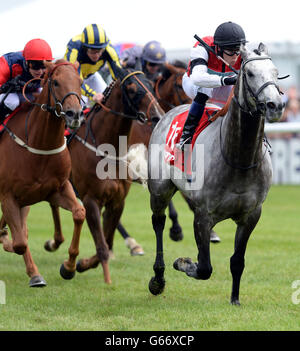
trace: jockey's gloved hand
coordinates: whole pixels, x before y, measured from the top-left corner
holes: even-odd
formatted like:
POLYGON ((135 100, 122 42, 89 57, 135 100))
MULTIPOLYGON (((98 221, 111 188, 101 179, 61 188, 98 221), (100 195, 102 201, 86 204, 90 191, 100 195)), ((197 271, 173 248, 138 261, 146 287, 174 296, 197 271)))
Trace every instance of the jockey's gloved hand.
POLYGON ((221 77, 221 82, 222 86, 234 85, 236 83, 237 79, 237 75, 236 74, 234 75, 221 77))

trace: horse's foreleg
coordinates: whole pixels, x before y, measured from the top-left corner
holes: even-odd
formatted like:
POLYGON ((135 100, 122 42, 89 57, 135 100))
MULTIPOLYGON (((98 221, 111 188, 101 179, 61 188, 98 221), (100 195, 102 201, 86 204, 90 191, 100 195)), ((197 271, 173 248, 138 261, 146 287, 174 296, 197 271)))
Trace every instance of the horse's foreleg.
MULTIPOLYGON (((210 241, 213 243, 219 243, 221 240, 219 236, 217 234, 213 229, 211 229, 210 236, 210 241)), ((191 211, 194 211, 195 209, 190 199, 187 198, 183 196, 189 207, 191 211)))
POLYGON ((27 248, 28 243, 26 233, 23 226, 21 209, 12 196, 7 195, 1 204, 2 212, 4 217, 3 222, 5 221, 8 225, 11 231, 12 241, 10 242, 6 233, 3 233, 1 241, 5 250, 10 252, 14 252, 18 254, 23 255, 27 248))
POLYGON ((230 268, 233 280, 232 283, 231 304, 235 305, 240 305, 239 296, 240 280, 245 266, 244 259, 246 249, 248 240, 258 221, 260 217, 261 213, 261 206, 251 213, 246 222, 241 223, 237 222, 238 226, 236 231, 235 240, 235 248, 234 253, 230 260, 230 268))
POLYGON ((195 210, 194 215, 194 234, 198 249, 198 263, 193 263, 190 258, 179 258, 175 261, 173 265, 176 270, 183 271, 189 276, 193 277, 197 279, 201 279, 205 280, 210 278, 212 272, 212 268, 210 260, 210 253, 209 249, 210 241, 210 232, 211 228, 210 223, 207 216, 205 216, 199 212, 200 211, 195 210))
POLYGON ((87 223, 95 243, 96 249, 96 255, 95 255, 88 259, 82 259, 78 261, 77 266, 77 272, 83 272, 91 268, 96 268, 101 261, 103 269, 104 277, 104 281, 109 284, 111 283, 110 273, 108 265, 109 255, 109 248, 104 235, 103 231, 101 227, 101 212, 95 199, 88 196, 83 197, 83 202, 86 209, 86 215, 87 223))
POLYGON ((59 207, 50 204, 54 223, 54 239, 51 239, 45 242, 44 246, 45 250, 49 251, 50 252, 56 251, 59 247, 64 241, 64 238, 62 233, 60 217, 59 211, 59 207))
POLYGON ((60 270, 61 276, 65 279, 71 279, 74 277, 76 269, 76 258, 79 253, 79 247, 80 235, 82 227, 85 217, 85 210, 83 206, 79 204, 77 200, 73 189, 69 181, 65 181, 67 182, 61 187, 59 192, 55 193, 49 200, 49 203, 53 206, 58 206, 63 208, 72 212, 74 227, 72 239, 71 244, 69 248, 69 259, 64 261, 62 265, 60 270))
POLYGON ((172 201, 171 200, 168 207, 169 211, 169 218, 170 218, 172 222, 172 226, 170 229, 169 235, 172 240, 176 241, 180 241, 183 239, 183 235, 181 226, 179 224, 178 219, 178 215, 172 201))

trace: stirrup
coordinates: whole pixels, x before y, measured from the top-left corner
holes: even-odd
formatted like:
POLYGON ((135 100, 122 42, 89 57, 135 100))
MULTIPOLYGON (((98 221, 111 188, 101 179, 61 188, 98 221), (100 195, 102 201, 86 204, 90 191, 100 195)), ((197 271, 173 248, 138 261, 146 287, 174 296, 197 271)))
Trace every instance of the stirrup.
POLYGON ((190 137, 186 138, 183 142, 179 141, 179 143, 175 144, 175 146, 178 150, 182 151, 184 150, 184 146, 185 144, 189 144, 189 142, 193 140, 191 139, 193 138, 190 137))

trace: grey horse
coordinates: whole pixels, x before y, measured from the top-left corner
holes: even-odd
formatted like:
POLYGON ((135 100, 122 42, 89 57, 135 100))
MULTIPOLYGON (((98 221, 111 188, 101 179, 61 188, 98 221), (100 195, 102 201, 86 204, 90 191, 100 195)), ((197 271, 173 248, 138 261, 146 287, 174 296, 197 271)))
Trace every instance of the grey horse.
POLYGON ((189 105, 179 106, 168 112, 155 128, 149 144, 148 183, 152 213, 152 223, 156 236, 156 258, 153 268, 156 275, 149 281, 149 291, 155 295, 162 293, 165 285, 164 273, 165 267, 163 255, 163 233, 165 222, 165 210, 177 189, 191 202, 194 214, 194 234, 198 250, 198 262, 194 263, 190 258, 178 258, 173 265, 175 269, 197 279, 209 279, 212 273, 210 258, 210 232, 216 223, 229 218, 233 219, 237 225, 234 252, 230 260, 230 268, 232 276, 231 304, 240 306, 239 297, 240 280, 244 269, 244 258, 248 240, 260 217, 262 206, 272 182, 272 166, 267 148, 263 141, 265 121, 272 122, 278 121, 282 114, 283 105, 278 84, 278 72, 271 59, 264 44, 260 43, 259 48, 251 52, 245 46, 241 47, 242 63, 237 82, 234 88, 234 94, 226 115, 215 120, 197 138, 192 153, 192 179, 177 168, 164 161, 164 145, 172 120, 180 113, 188 109, 189 105))

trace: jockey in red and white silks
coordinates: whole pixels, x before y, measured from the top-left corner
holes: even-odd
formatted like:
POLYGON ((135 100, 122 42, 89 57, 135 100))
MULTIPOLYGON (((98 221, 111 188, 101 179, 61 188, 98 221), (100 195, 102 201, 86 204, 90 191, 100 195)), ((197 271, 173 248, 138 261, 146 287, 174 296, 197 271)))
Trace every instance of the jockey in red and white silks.
POLYGON ((237 76, 229 67, 216 57, 216 55, 222 57, 225 61, 238 70, 241 64, 241 58, 239 53, 240 45, 246 43, 245 34, 243 30, 238 24, 231 22, 226 22, 218 26, 213 37, 206 37, 202 40, 217 54, 215 55, 197 42, 192 49, 187 72, 183 77, 182 85, 186 95, 193 99, 188 116, 185 123, 180 141, 176 146, 178 149, 182 150, 185 144, 190 142, 193 136, 195 130, 201 119, 207 100, 222 107, 226 103, 233 85, 236 83, 237 76))
MULTIPOLYGON (((191 49, 190 60, 187 71, 183 77, 182 85, 185 92, 190 98, 194 99, 199 91, 205 94, 209 97, 209 102, 217 105, 223 107, 227 100, 231 91, 232 87, 231 85, 226 85, 222 84, 222 78, 232 76, 233 72, 221 61, 214 55, 197 42, 193 48, 191 49)), ((207 43, 213 50, 216 50, 213 37, 204 37, 203 41, 207 43)), ((236 70, 240 69, 241 60, 239 55, 233 66, 236 70)))

